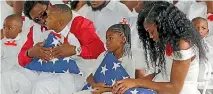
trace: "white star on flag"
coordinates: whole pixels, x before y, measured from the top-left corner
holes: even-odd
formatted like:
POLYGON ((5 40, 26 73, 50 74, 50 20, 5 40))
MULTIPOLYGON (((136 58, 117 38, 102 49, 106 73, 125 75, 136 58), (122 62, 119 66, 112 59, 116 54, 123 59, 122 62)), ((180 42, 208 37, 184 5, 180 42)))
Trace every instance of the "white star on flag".
POLYGON ((138 92, 136 88, 134 91, 129 91, 133 94, 137 94, 138 92))
POLYGON ((60 59, 55 58, 51 60, 53 63, 54 64, 56 64, 54 63, 60 59))
POLYGON ((115 63, 113 62, 114 65, 112 69, 115 69, 115 72, 117 68, 120 67, 120 63, 115 63))
POLYGON ((113 79, 111 79, 112 83, 112 87, 116 82, 116 77, 113 81, 113 79))
POLYGON ((106 68, 106 64, 103 68, 102 66, 101 74, 102 72, 105 76, 105 72, 109 69, 106 68))
POLYGON ((130 77, 124 77, 123 75, 123 79, 126 79, 130 77))
POLYGON ((59 40, 58 40, 54 38, 53 37, 53 42, 51 43, 55 46, 56 46, 60 43, 59 40))
POLYGON ((81 72, 80 70, 79 75, 83 76, 82 70, 81 72))
POLYGON ((39 59, 38 62, 42 65, 43 64, 43 60, 41 59, 39 59))
POLYGON ((64 73, 70 73, 68 68, 67 70, 63 70, 64 73))
POLYGON ((67 64, 71 58, 69 57, 67 57, 62 60, 67 61, 67 64))

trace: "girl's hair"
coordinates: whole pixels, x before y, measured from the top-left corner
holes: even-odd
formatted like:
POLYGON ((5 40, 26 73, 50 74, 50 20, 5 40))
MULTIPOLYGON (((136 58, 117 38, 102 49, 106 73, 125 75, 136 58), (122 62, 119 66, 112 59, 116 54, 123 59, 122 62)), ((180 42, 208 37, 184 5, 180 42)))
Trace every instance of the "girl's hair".
POLYGON ((131 32, 130 27, 126 24, 115 24, 111 26, 111 28, 110 26, 108 30, 111 30, 113 32, 120 32, 124 33, 124 34, 126 38, 126 42, 124 46, 126 47, 124 47, 125 53, 126 54, 131 55, 131 32))
POLYGON ((201 60, 206 60, 206 57, 203 43, 202 39, 200 35, 193 26, 189 19, 187 18, 183 12, 182 12, 176 7, 168 2, 162 1, 154 1, 152 2, 145 2, 144 6, 141 12, 139 13, 137 22, 138 30, 139 37, 143 44, 143 48, 145 49, 145 54, 147 65, 149 65, 150 61, 152 66, 161 68, 159 70, 164 72, 162 73, 166 73, 166 69, 165 64, 166 66, 165 53, 166 47, 169 43, 170 44, 173 51, 180 51, 179 44, 180 39, 185 39, 183 40, 189 41, 191 47, 195 46, 196 47, 198 48, 200 61, 201 60), (149 37, 149 33, 145 30, 144 25, 144 23, 152 24, 156 24, 157 26, 157 30, 159 34, 159 40, 155 42, 149 37), (150 60, 147 59, 148 56, 150 60))

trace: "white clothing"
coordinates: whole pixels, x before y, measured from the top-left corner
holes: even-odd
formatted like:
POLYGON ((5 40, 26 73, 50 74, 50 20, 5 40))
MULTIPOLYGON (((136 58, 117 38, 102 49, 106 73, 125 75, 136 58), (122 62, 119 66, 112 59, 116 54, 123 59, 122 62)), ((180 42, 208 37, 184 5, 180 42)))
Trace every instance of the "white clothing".
POLYGON ((87 4, 85 4, 77 11, 78 15, 79 13, 80 15, 85 17, 88 12, 90 8, 87 4))
POLYGON ((27 38, 25 34, 25 37, 24 35, 22 35, 26 33, 22 32, 14 39, 5 39, 7 38, 2 39, 1 46, 2 47, 1 51, 2 49, 1 54, 1 72, 5 72, 15 68, 19 68, 21 67, 18 62, 18 55, 20 51, 21 48, 25 42, 27 38), (9 46, 4 44, 4 43, 8 42, 7 41, 13 42, 11 41, 16 41, 17 46, 9 46))
MULTIPOLYGON (((2 90, 3 94, 53 94, 70 94, 77 91, 82 89, 83 86, 87 76, 92 73, 92 68, 88 68, 88 66, 94 65, 92 63, 93 60, 84 60, 80 57, 78 56, 74 56, 77 58, 74 58, 77 63, 78 67, 80 68, 83 73, 83 76, 78 75, 74 74, 59 73, 55 73, 39 72, 23 68, 15 70, 12 70, 7 72, 2 75, 2 90)), ((40 42, 44 41, 49 33, 48 31, 41 32, 41 30, 40 26, 35 24, 33 28, 33 35, 34 45, 39 42, 40 42)), ((76 46, 80 46, 80 44, 78 40, 73 34, 69 32, 71 27, 72 21, 59 33, 64 37, 68 35, 68 42, 73 45, 76 46)), ((74 14, 72 20, 78 15, 74 14)), ((58 40, 62 43, 64 42, 63 39, 62 40, 58 40)))
POLYGON ((209 43, 212 45, 213 45, 213 40, 212 42, 213 38, 213 35, 209 36, 208 35, 206 39, 208 42, 209 43))
POLYGON ((86 18, 90 19, 94 24, 96 28, 96 31, 100 38, 105 44, 106 40, 106 32, 110 26, 115 25, 113 24, 117 24, 121 22, 123 18, 126 18, 130 16, 131 14, 131 13, 127 7, 123 4, 119 2, 115 1, 111 1, 100 11, 93 11, 91 7, 90 7, 86 16, 86 18))
POLYGON ((196 2, 196 0, 184 1, 186 0, 179 0, 175 5, 176 7, 184 13, 187 14, 192 3, 196 2))
MULTIPOLYGON (((134 49, 133 51, 132 49, 132 58, 127 55, 120 58, 117 60, 121 61, 121 64, 128 74, 129 74, 130 78, 135 78, 135 71, 136 69, 141 70, 146 70, 147 67, 146 66, 145 59, 144 58, 143 51, 138 49, 134 49)), ((102 53, 101 53, 95 62, 93 74, 94 75, 99 66, 102 62, 105 57, 106 51, 102 53)), ((76 94, 91 94, 91 90, 84 90, 79 92, 73 93, 76 94)), ((103 94, 113 94, 110 92, 106 92, 103 94)))
MULTIPOLYGON (((207 13, 207 7, 205 2, 194 2, 190 5, 189 6, 189 11, 186 13, 188 18, 191 20, 194 18, 198 17, 202 17, 206 19, 207 19, 207 18, 210 14, 207 13)), ((213 21, 209 21, 208 19, 209 34, 209 35, 213 35, 213 21)))
POLYGON ((140 41, 137 28, 137 20, 138 16, 136 15, 128 18, 127 19, 127 24, 131 25, 130 26, 131 32, 131 46, 133 49, 136 48, 142 48, 142 43, 140 41))
POLYGON ((14 14, 13 7, 11 7, 11 6, 7 4, 6 0, 2 1, 0 1, 1 3, 1 18, 0 29, 4 29, 3 28, 4 19, 9 15, 13 14, 13 12, 14 14))
MULTIPOLYGON (((178 56, 173 54, 171 57, 166 57, 166 63, 167 61, 166 68, 166 75, 164 74, 165 75, 164 77, 162 73, 160 73, 154 77, 153 81, 156 82, 169 82, 170 80, 170 76, 173 60, 173 59, 176 60, 186 60, 194 56, 195 55, 196 55, 195 59, 191 62, 190 61, 190 66, 184 82, 184 85, 183 86, 180 94, 196 94, 198 92, 197 87, 197 82, 199 70, 199 56, 197 52, 195 53, 193 49, 191 48, 187 50, 184 50, 178 51, 181 55, 181 57, 178 56)), ((175 53, 177 52, 172 52, 175 53)))

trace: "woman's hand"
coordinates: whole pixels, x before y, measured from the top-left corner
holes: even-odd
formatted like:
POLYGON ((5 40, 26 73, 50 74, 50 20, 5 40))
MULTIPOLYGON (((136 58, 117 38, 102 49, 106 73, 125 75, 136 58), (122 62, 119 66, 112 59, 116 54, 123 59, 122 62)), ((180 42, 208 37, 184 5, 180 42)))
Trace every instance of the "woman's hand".
POLYGON ((126 79, 118 81, 117 81, 113 87, 113 91, 112 89, 113 94, 124 94, 124 92, 131 88, 138 86, 137 85, 137 79, 126 79))

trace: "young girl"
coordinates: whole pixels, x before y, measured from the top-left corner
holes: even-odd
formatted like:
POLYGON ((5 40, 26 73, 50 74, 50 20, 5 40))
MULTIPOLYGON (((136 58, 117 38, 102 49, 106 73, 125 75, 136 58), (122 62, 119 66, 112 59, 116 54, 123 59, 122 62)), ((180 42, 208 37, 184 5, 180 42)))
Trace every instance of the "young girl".
POLYGON ((167 2, 161 1, 156 1, 149 4, 153 6, 148 5, 144 5, 144 7, 139 14, 138 21, 138 28, 139 36, 143 43, 143 47, 145 51, 145 56, 150 57, 150 63, 148 60, 147 63, 152 65, 157 70, 159 69, 163 74, 166 70, 165 64, 172 64, 171 70, 170 79, 171 80, 158 82, 152 80, 155 76, 158 71, 141 79, 134 79, 123 81, 118 82, 114 85, 117 87, 113 93, 122 94, 123 90, 119 87, 124 86, 122 87, 129 86, 129 88, 138 87, 149 88, 158 92, 158 94, 196 94, 198 90, 197 87, 197 82, 199 70, 199 60, 203 61, 207 60, 204 48, 204 44, 200 35, 194 28, 191 23, 189 19, 187 19, 184 13, 180 11, 177 7, 167 2), (172 61, 168 62, 165 57, 169 57, 172 61))
MULTIPOLYGON (((132 50, 131 47, 131 38, 130 29, 128 25, 124 24, 115 24, 108 29, 106 33, 106 41, 107 39, 106 45, 108 50, 102 53, 95 62, 95 71, 87 78, 87 82, 91 85, 93 89, 92 94, 101 94, 105 92, 107 92, 110 94, 112 94, 109 92, 112 92, 112 87, 108 86, 103 83, 97 83, 94 81, 94 77, 93 77, 97 69, 102 62, 108 52, 112 52, 112 53, 121 63, 121 64, 129 75, 131 79, 132 78, 141 78, 144 76, 145 66, 144 59, 142 59, 143 55, 141 53, 143 52, 140 50, 132 50)), ((75 93, 78 94, 89 94, 91 93, 90 91, 92 90, 85 90, 83 91, 75 93)))

